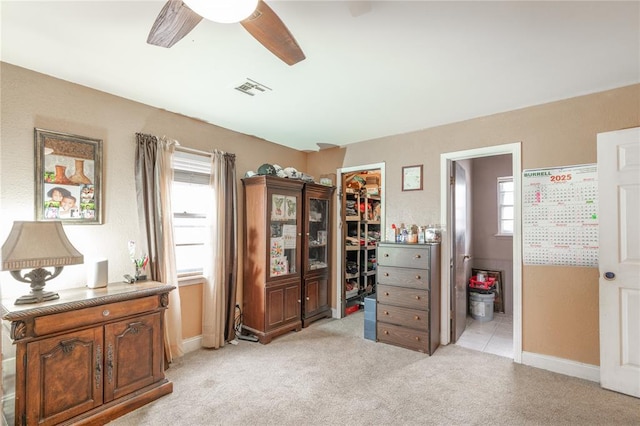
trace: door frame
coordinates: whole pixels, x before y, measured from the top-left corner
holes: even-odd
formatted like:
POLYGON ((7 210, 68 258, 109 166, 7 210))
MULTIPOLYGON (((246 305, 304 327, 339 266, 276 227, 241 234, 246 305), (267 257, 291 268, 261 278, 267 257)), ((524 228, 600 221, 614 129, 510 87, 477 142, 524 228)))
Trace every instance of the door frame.
POLYGON ((336 241, 334 263, 336 265, 335 274, 335 303, 336 309, 332 308, 332 318, 343 318, 343 301, 341 297, 343 292, 344 281, 343 268, 344 259, 342 255, 344 248, 344 240, 342 237, 342 188, 344 175, 352 172, 364 170, 380 170, 380 187, 381 219, 380 224, 381 234, 381 238, 384 238, 383 233, 385 229, 386 212, 385 193, 386 195, 385 172, 385 162, 364 165, 338 168, 336 172, 336 186, 335 221, 333 241, 336 241))
POLYGON ((451 211, 452 189, 449 178, 452 172, 452 163, 456 161, 497 155, 512 154, 512 170, 514 185, 514 220, 513 253, 513 361, 522 364, 522 233, 521 188, 522 169, 521 158, 521 142, 506 144, 440 154, 440 164, 441 224, 444 233, 441 246, 441 344, 445 345, 451 343, 451 291, 452 231, 451 217, 453 212, 451 211))

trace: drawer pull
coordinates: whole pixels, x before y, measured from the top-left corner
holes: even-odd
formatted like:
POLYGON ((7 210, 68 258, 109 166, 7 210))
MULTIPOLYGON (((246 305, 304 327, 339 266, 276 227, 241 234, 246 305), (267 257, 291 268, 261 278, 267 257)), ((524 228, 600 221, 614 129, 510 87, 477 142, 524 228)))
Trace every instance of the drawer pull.
POLYGON ((308 297, 306 297, 306 300, 308 301, 311 299, 308 297))
POLYGON ((110 315, 110 311, 107 309, 105 309, 102 313, 103 316, 106 317, 110 315))
POLYGON ((100 345, 97 346, 96 355, 95 377, 96 385, 96 389, 100 388, 101 384, 102 370, 102 349, 100 345))
POLYGON ((415 298, 416 300, 420 300, 420 296, 417 296, 416 294, 415 298))
POLYGON ((384 315, 389 315, 389 312, 387 311, 383 311, 384 315))
POLYGON ((416 279, 419 280, 421 279, 421 276, 420 275, 416 275, 416 279))
POLYGON ((384 253, 384 257, 389 257, 389 254, 388 253, 384 253))
POLYGON ((422 255, 419 254, 415 255, 416 260, 417 259, 420 259, 422 257, 420 256, 422 255))
POLYGON ((106 371, 109 385, 113 382, 113 359, 114 355, 113 350, 113 346, 110 342, 107 349, 107 353, 106 366, 107 368, 106 371))
POLYGON ((386 335, 387 335, 390 333, 386 330, 385 330, 382 332, 386 335))
POLYGON ((416 320, 420 320, 420 317, 417 315, 415 315, 414 318, 416 320))
POLYGON ((384 293, 385 296, 389 296, 389 293, 387 292, 384 293))
POLYGON ((416 341, 420 341, 420 337, 418 336, 416 336, 415 339, 416 341))
POLYGON ((389 274, 390 273, 385 272, 384 275, 385 276, 387 276, 388 278, 389 274))

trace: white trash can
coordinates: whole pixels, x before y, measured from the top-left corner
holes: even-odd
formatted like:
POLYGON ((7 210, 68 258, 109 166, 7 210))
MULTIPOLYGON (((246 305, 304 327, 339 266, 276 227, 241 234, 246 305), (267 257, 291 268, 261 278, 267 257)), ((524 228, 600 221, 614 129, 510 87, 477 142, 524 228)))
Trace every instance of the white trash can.
POLYGON ((493 320, 494 306, 495 295, 493 292, 485 294, 476 292, 470 292, 469 300, 470 304, 470 310, 472 318, 484 322, 493 320))

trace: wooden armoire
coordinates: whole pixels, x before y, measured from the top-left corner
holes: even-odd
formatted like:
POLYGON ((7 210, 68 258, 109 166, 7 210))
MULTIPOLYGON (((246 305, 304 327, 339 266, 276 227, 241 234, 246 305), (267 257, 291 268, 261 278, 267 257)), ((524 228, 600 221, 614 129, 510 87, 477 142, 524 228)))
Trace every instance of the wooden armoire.
POLYGON ((272 338, 291 331, 297 331, 314 321, 331 315, 329 299, 330 242, 331 208, 334 188, 300 180, 267 175, 243 178, 244 196, 244 267, 242 321, 243 333, 253 334, 263 343, 269 343, 272 338))

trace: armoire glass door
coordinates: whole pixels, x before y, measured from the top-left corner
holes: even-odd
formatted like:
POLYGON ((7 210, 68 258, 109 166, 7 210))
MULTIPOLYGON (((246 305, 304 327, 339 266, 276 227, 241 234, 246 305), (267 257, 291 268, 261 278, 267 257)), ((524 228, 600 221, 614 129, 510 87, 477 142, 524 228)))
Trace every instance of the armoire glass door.
POLYGON ((309 205, 308 212, 309 212, 307 233, 308 245, 307 243, 308 251, 305 255, 308 258, 306 264, 309 270, 314 270, 327 268, 328 264, 328 217, 329 199, 309 198, 308 201, 309 205))
POLYGON ((270 257, 269 268, 271 277, 293 274, 296 273, 298 230, 297 217, 298 201, 298 197, 291 195, 278 194, 274 193, 271 197, 270 232, 270 257))

